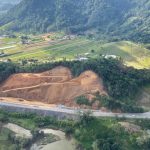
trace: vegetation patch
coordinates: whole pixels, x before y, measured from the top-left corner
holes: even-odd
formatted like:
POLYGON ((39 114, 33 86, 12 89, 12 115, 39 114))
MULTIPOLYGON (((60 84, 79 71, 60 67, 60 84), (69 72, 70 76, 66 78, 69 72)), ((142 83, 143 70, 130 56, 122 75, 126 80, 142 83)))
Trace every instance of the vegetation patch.
POLYGON ((76 100, 75 100, 78 105, 84 105, 91 106, 91 104, 88 99, 84 96, 79 96, 81 97, 77 97, 76 100))
MULTIPOLYGON (((127 150, 131 149, 142 150, 140 149, 148 150, 149 144, 150 143, 146 140, 149 138, 141 140, 140 141, 140 137, 144 136, 147 129, 150 129, 150 121, 148 120, 143 119, 127 120, 124 118, 98 118, 92 117, 90 113, 86 112, 79 116, 78 120, 75 121, 71 120, 57 120, 56 118, 48 117, 38 116, 34 114, 30 114, 26 113, 27 114, 19 113, 11 113, 4 111, 0 110, 0 121, 4 123, 8 122, 12 122, 20 119, 24 119, 25 122, 29 120, 31 120, 33 125, 34 124, 36 125, 32 131, 36 138, 38 133, 36 129, 40 127, 45 128, 50 128, 54 127, 58 129, 66 131, 66 135, 70 135, 74 137, 77 141, 77 149, 94 150, 104 150, 108 149, 115 150, 127 150), (126 129, 120 125, 120 122, 128 122, 142 127, 140 132, 130 132, 126 131, 126 129), (8 118, 5 121, 4 118, 8 118)), ((48 138, 49 139, 42 141, 38 141, 44 144, 48 142, 52 142, 53 137, 50 134, 48 138)), ((13 146, 9 139, 5 138, 7 143, 8 141, 10 146, 13 146)), ((30 124, 26 123, 24 127, 26 128, 30 128, 30 124)), ((18 121, 19 122, 15 122, 22 127, 22 123, 18 121)), ((0 133, 0 137, 4 134, 0 133)), ((6 137, 6 135, 8 134, 4 133, 6 137)), ((2 145, 4 144, 0 144, 0 146, 2 145)), ((9 131, 4 131, 7 132, 9 131)))

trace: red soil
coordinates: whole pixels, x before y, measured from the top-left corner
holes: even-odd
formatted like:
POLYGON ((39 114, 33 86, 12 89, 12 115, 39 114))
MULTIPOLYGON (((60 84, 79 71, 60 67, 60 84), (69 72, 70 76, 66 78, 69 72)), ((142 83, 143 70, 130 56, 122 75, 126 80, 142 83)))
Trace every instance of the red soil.
POLYGON ((91 71, 87 71, 83 73, 78 77, 77 78, 73 78, 69 69, 64 67, 58 67, 49 71, 37 74, 25 73, 11 75, 0 87, 0 97, 9 97, 20 98, 32 101, 35 100, 42 102, 53 104, 65 103, 72 102, 72 100, 78 96, 90 94, 94 93, 98 91, 99 91, 100 94, 107 94, 105 93, 103 84, 102 79, 99 78, 95 73, 91 71))

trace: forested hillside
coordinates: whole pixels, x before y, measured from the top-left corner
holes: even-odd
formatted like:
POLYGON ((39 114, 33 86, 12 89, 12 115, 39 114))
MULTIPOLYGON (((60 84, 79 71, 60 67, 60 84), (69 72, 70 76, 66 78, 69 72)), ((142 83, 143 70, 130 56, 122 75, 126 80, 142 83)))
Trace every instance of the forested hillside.
POLYGON ((23 0, 21 3, 12 9, 5 15, 0 19, 0 26, 7 25, 7 30, 20 31, 36 33, 38 32, 42 33, 43 32, 47 32, 57 30, 64 30, 68 32, 86 34, 89 36, 95 35, 99 38, 105 38, 109 40, 115 40, 126 39, 137 41, 146 42, 150 42, 150 38, 148 38, 150 35, 150 1, 148 0, 103 0, 54 0, 23 0))
POLYGON ((0 14, 5 12, 11 9, 14 5, 18 4, 21 0, 0 0, 0 14))

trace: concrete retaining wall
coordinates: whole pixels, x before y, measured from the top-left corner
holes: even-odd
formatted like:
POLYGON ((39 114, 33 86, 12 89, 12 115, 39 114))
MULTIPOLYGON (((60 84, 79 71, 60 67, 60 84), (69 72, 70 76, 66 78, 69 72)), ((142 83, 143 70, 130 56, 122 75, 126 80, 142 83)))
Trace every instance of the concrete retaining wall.
POLYGON ((67 113, 63 112, 59 112, 51 110, 45 110, 33 108, 28 108, 16 106, 10 106, 4 105, 0 105, 0 109, 2 109, 9 112, 13 112, 28 113, 32 113, 36 114, 40 116, 50 116, 54 117, 58 119, 77 119, 77 115, 67 113))

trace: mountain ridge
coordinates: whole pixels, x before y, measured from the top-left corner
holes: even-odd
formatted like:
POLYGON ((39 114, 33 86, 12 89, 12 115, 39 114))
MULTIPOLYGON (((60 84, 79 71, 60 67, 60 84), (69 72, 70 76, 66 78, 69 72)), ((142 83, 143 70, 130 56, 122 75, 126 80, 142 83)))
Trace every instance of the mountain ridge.
POLYGON ((40 33, 53 31, 60 30, 64 30, 70 33, 85 34, 89 36, 97 35, 98 38, 107 38, 111 40, 129 39, 135 41, 143 42, 148 43, 150 42, 149 35, 150 37, 150 26, 149 28, 150 20, 150 4, 149 0, 142 0, 144 1, 136 0, 131 1, 127 0, 93 0, 94 1, 86 0, 79 0, 81 1, 73 0, 55 0, 57 1, 50 0, 46 0, 42 1, 38 0, 24 0, 8 12, 7 15, 3 16, 0 21, 0 26, 4 25, 11 22, 7 30, 20 31, 31 33, 35 33, 39 32, 40 33))
POLYGON ((14 1, 10 0, 0 0, 0 13, 4 13, 14 7, 14 5, 18 4, 21 0, 12 0, 14 1))

